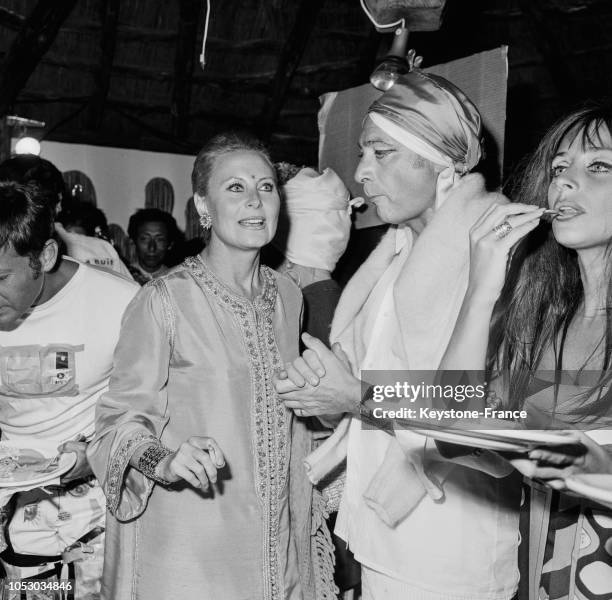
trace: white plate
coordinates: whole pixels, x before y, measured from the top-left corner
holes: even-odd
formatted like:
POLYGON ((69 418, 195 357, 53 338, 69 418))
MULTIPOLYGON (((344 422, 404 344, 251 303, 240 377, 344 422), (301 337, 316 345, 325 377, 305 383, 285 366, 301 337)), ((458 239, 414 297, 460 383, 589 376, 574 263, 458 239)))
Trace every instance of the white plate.
POLYGON ((41 452, 31 449, 22 449, 6 444, 0 444, 0 459, 4 459, 8 456, 14 456, 19 465, 19 456, 28 455, 30 459, 27 464, 20 466, 8 476, 0 477, 0 488, 8 488, 32 486, 49 482, 54 480, 71 469, 76 462, 77 458, 76 454, 72 452, 61 454, 54 465, 49 465, 53 461, 53 457, 45 457, 41 452), (31 463, 32 456, 40 455, 40 460, 31 463), (45 467, 45 463, 50 466, 45 467))
POLYGON ((418 433, 432 438, 441 441, 499 451, 527 452, 537 447, 547 446, 551 447, 568 444, 579 443, 577 437, 571 433, 535 430, 481 430, 465 431, 457 429, 443 428, 430 428, 413 429, 418 433))
POLYGON ((416 429, 412 430, 422 435, 430 437, 436 440, 462 445, 499 451, 528 452, 532 447, 525 443, 507 441, 474 435, 474 432, 461 432, 454 430, 420 429, 416 429))
POLYGON ((516 429, 511 430, 491 430, 483 431, 483 433, 494 435, 501 440, 515 441, 525 443, 534 447, 549 446, 553 446, 565 444, 579 443, 579 439, 573 432, 569 431, 531 430, 516 429))
POLYGON ((566 484, 568 489, 576 493, 589 499, 595 500, 603 503, 612 508, 612 475, 602 474, 583 474, 581 475, 576 475, 566 478, 566 484))

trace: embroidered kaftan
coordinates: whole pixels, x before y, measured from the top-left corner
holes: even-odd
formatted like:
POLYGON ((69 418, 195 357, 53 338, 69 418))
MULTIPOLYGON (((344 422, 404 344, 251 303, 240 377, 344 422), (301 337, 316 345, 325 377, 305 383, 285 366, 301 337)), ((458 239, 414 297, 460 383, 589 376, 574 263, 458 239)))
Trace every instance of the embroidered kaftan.
POLYGON ((115 357, 115 369, 108 392, 98 406, 96 439, 90 447, 90 460, 105 488, 110 512, 107 529, 107 551, 102 593, 107 600, 139 599, 204 598, 231 600, 301 600, 303 596, 298 569, 297 546, 289 509, 289 471, 292 416, 275 395, 270 377, 282 362, 296 358, 301 297, 294 283, 263 267, 264 292, 252 302, 231 292, 198 258, 190 258, 170 273, 144 287, 127 311, 115 357), (191 436, 213 436, 225 454, 226 464, 213 491, 205 494, 189 486, 176 484, 169 488, 157 485, 127 464, 137 445, 149 442, 152 436, 174 449, 191 436))

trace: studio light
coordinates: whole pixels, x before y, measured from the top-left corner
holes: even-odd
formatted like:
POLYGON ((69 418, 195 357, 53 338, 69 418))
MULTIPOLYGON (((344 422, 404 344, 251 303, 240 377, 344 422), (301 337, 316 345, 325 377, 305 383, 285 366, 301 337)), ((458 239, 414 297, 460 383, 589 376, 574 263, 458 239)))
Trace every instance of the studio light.
POLYGON ((18 154, 26 154, 39 155, 41 151, 40 141, 32 136, 28 131, 33 129, 37 130, 45 127, 45 122, 13 115, 7 115, 6 120, 7 126, 13 129, 13 137, 18 137, 13 150, 18 154), (16 128, 18 132, 18 136, 14 135, 16 128))
POLYGON ((28 136, 24 136, 19 138, 15 145, 14 150, 16 154, 24 154, 39 155, 41 150, 40 142, 36 139, 32 137, 28 136))

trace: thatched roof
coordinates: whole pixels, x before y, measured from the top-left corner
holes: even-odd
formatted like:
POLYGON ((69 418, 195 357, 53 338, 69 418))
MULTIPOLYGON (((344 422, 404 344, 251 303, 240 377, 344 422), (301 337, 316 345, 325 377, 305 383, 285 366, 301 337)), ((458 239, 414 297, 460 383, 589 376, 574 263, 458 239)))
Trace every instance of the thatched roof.
MULTIPOLYGON (((12 112, 47 122, 46 139, 188 153, 192 153, 214 132, 231 127, 250 127, 269 138, 276 158, 310 165, 316 162, 318 96, 326 91, 342 89, 366 82, 376 59, 387 50, 391 36, 377 33, 362 11, 358 0, 212 0, 206 68, 202 71, 198 59, 202 40, 205 1, 197 0, 0 0, 0 113, 12 112)), ((581 100, 610 93, 612 85, 612 2, 608 0, 449 0, 441 30, 411 34, 410 45, 425 57, 424 66, 457 58, 504 44, 509 45, 509 96, 506 158, 511 163, 531 146, 555 117, 581 100)))

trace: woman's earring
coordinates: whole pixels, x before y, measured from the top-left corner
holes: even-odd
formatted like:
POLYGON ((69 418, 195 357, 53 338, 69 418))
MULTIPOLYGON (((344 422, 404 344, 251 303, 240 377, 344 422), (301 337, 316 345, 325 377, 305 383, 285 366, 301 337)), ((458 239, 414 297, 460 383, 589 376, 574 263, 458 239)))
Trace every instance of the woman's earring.
POLYGON ((200 216, 199 221, 202 228, 206 231, 210 229, 212 225, 212 220, 210 214, 207 212, 203 212, 200 216))

